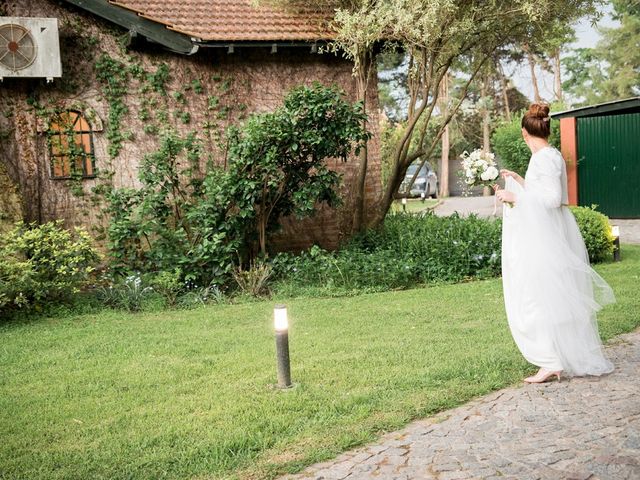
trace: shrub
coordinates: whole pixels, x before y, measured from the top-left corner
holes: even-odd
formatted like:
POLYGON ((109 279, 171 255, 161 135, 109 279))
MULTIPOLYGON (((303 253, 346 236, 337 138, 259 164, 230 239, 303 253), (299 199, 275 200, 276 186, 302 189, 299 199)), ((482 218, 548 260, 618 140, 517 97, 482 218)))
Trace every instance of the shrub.
POLYGON ((279 281, 275 288, 281 292, 293 293, 296 287, 303 289, 310 287, 323 289, 327 292, 347 293, 356 289, 372 291, 411 287, 415 285, 442 281, 451 282, 474 278, 484 278, 498 275, 500 271, 501 222, 482 219, 474 216, 464 218, 457 215, 446 217, 438 217, 430 213, 423 215, 401 214, 389 215, 381 228, 367 231, 354 238, 339 251, 332 254, 316 247, 297 256, 289 254, 279 254, 273 261, 274 275, 279 281))
MULTIPOLYGON (((506 122, 496 128, 491 139, 494 151, 498 156, 501 167, 514 171, 524 176, 531 156, 531 152, 522 138, 521 127, 521 120, 522 114, 516 114, 511 122, 506 122)), ((551 135, 549 139, 550 144, 558 148, 560 147, 559 125, 559 121, 552 120, 551 125, 551 135)))
POLYGON ((87 282, 99 258, 97 252, 92 248, 90 238, 86 231, 76 228, 73 232, 63 228, 61 221, 41 225, 18 223, 14 229, 0 237, 0 312, 30 308, 42 309, 46 303, 54 304, 69 299, 71 295, 78 292, 87 282))
POLYGON ((181 280, 183 276, 182 271, 178 268, 176 268, 172 271, 163 271, 151 276, 150 283, 152 289, 164 298, 168 306, 175 306, 179 297, 183 291, 183 284, 181 280))
POLYGON ((590 262, 600 262, 611 258, 614 248, 613 243, 614 239, 611 230, 608 219, 604 214, 596 211, 596 205, 589 207, 570 207, 575 217, 586 246, 589 256, 590 262))
MULTIPOLYGON (((337 252, 328 252, 317 246, 299 254, 281 253, 272 260, 275 291, 282 295, 340 295, 405 288, 436 282, 457 282, 475 278, 485 278, 499 276, 501 267, 501 240, 502 224, 500 220, 492 221, 473 216, 461 217, 457 215, 438 217, 431 213, 420 215, 400 213, 389 215, 380 229, 368 230, 352 239, 337 252)), ((611 255, 613 246, 608 219, 592 208, 572 207, 592 262, 602 261, 611 255)))

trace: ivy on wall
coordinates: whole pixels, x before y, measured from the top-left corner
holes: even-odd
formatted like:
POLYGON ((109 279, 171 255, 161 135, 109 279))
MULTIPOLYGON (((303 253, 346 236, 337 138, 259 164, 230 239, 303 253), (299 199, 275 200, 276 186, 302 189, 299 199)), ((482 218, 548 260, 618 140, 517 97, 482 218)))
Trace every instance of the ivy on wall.
MULTIPOLYGON (((203 178, 207 169, 214 165, 226 165, 226 149, 225 130, 233 120, 245 118, 247 107, 232 95, 233 79, 225 75, 193 70, 162 59, 171 54, 127 52, 123 43, 118 40, 123 35, 119 29, 97 22, 90 24, 87 20, 76 15, 64 15, 59 18, 65 80, 48 87, 42 82, 32 82, 27 104, 37 117, 44 137, 49 159, 52 148, 64 146, 52 144, 58 141, 48 129, 51 119, 68 109, 79 110, 92 123, 89 113, 93 111, 83 98, 100 110, 90 98, 97 82, 105 105, 103 137, 106 141, 106 157, 98 146, 105 143, 97 141, 95 179, 88 183, 82 174, 72 172, 69 178, 56 180, 58 186, 65 185, 74 198, 73 207, 77 214, 94 217, 92 228, 100 240, 105 238, 108 216, 105 212, 105 198, 112 191, 115 173, 125 167, 118 165, 122 151, 126 151, 127 143, 142 138, 148 145, 144 150, 152 151, 160 146, 162 134, 172 130, 179 131, 201 145, 200 163, 189 166, 194 177, 203 178)), ((71 143, 68 149, 69 161, 73 163, 86 153, 71 143)), ((11 131, 0 130, 0 136, 11 138, 11 131)), ((65 134, 70 137, 73 133, 65 128, 65 134)), ((16 106, 4 114, 12 115, 16 106)), ((24 141, 32 141, 33 137, 29 137, 24 141)))
POLYGON ((128 93, 129 75, 129 71, 125 64, 111 57, 107 54, 102 54, 99 58, 95 65, 96 75, 97 79, 103 86, 103 92, 109 108, 106 131, 106 135, 109 142, 108 153, 112 159, 117 157, 123 145, 124 140, 131 137, 123 132, 122 121, 129 110, 124 100, 128 93))

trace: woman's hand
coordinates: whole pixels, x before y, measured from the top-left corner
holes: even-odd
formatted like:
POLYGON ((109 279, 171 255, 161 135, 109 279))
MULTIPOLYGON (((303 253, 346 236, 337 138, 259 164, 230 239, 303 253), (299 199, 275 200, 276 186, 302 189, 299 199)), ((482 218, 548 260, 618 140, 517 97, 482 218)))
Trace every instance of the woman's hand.
POLYGON ((520 185, 524 185, 524 179, 517 173, 509 170, 503 169, 500 170, 500 175, 504 178, 511 177, 519 183, 520 185))
POLYGON ((496 191, 496 196, 501 202, 505 203, 509 203, 511 204, 515 203, 516 197, 514 193, 513 192, 502 189, 496 191))

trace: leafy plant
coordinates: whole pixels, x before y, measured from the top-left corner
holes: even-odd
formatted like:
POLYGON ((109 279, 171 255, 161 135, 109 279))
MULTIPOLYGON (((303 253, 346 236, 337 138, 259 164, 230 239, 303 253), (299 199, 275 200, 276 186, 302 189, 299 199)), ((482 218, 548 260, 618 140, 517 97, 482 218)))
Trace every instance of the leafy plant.
POLYGON ((106 131, 106 136, 110 143, 108 149, 111 158, 117 157, 121 149, 125 139, 121 131, 121 122, 125 114, 129 111, 124 101, 124 97, 128 92, 129 72, 124 63, 112 58, 108 54, 103 54, 99 58, 95 65, 96 73, 96 77, 103 86, 103 92, 109 104, 109 110, 106 131))
POLYGON ((109 307, 135 312, 143 310, 145 304, 153 295, 153 288, 149 286, 145 286, 139 273, 125 277, 123 281, 117 281, 109 285, 100 287, 96 293, 97 297, 102 304, 109 307))
POLYGON ((271 265, 265 262, 256 262, 251 264, 249 269, 244 270, 240 264, 233 272, 233 277, 237 285, 242 293, 256 297, 260 297, 264 294, 268 293, 268 288, 267 283, 272 274, 272 269, 271 265))
POLYGON ((604 214, 596 211, 596 205, 589 207, 571 207, 571 210, 575 217, 586 246, 589 256, 590 262, 599 262, 611 258, 614 247, 613 243, 614 239, 608 219, 604 214))
POLYGON ((76 293, 86 284, 98 261, 99 256, 92 246, 90 237, 84 229, 77 228, 72 231, 64 229, 61 220, 41 225, 18 223, 15 228, 0 237, 0 311, 35 307, 41 309, 48 303, 56 303, 68 299, 72 294, 76 293))
POLYGON ((338 174, 328 168, 324 162, 326 158, 337 157, 345 161, 355 145, 356 155, 370 135, 362 126, 366 116, 360 104, 352 105, 344 101, 342 92, 316 84, 311 87, 299 87, 292 90, 285 99, 283 107, 272 113, 251 116, 241 129, 233 129, 231 135, 230 162, 230 173, 250 197, 254 206, 256 227, 261 254, 266 255, 266 234, 275 227, 279 218, 293 213, 300 217, 312 215, 318 202, 325 202, 332 207, 340 202, 336 190, 340 181, 338 174))
POLYGON ((183 282, 182 284, 183 272, 178 268, 176 268, 172 271, 161 271, 151 276, 150 283, 152 289, 163 297, 168 305, 172 306, 176 305, 178 299, 183 290, 183 282))
POLYGON ((368 230, 355 237, 337 252, 326 252, 316 246, 301 255, 281 254, 274 259, 274 273, 277 280, 276 291, 285 291, 289 294, 314 288, 324 290, 324 293, 338 293, 342 294, 361 289, 376 291, 409 287, 424 283, 460 281, 471 278, 487 278, 500 274, 501 222, 487 220, 472 216, 464 218, 458 216, 438 217, 430 213, 425 215, 391 214, 380 228, 368 230))
POLYGON ((177 304, 183 308, 194 308, 210 304, 220 304, 225 303, 227 299, 222 291, 217 285, 212 284, 205 287, 192 287, 179 297, 177 304))
POLYGON ((318 203, 338 204, 338 197, 335 192, 340 180, 338 174, 328 169, 323 160, 332 157, 346 158, 353 147, 358 148, 369 135, 361 126, 365 117, 360 105, 346 102, 341 91, 317 85, 295 89, 288 95, 283 106, 274 112, 254 115, 240 128, 233 128, 229 134, 228 170, 212 166, 205 173, 200 170, 202 151, 199 139, 192 133, 183 138, 170 129, 162 133, 159 150, 144 157, 139 170, 141 189, 114 189, 109 196, 110 225, 108 230, 112 263, 117 272, 125 274, 130 271, 155 272, 181 270, 186 278, 202 284, 229 282, 236 258, 246 265, 255 255, 257 238, 260 251, 266 255, 266 234, 278 228, 280 217, 292 214, 302 216, 312 215, 318 203))
POLYGON ((166 95, 166 85, 170 78, 170 72, 169 68, 167 64, 163 62, 158 67, 156 71, 148 74, 147 79, 154 91, 162 95, 166 95))

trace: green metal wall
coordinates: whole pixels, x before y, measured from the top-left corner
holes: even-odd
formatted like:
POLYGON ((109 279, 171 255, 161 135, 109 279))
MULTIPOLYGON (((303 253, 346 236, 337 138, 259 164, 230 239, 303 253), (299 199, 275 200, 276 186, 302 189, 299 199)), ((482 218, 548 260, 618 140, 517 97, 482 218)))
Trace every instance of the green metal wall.
POLYGON ((612 218, 640 218, 640 112, 631 114, 602 116, 598 117, 582 117, 577 119, 578 177, 578 204, 588 206, 597 203, 601 212, 612 218))

